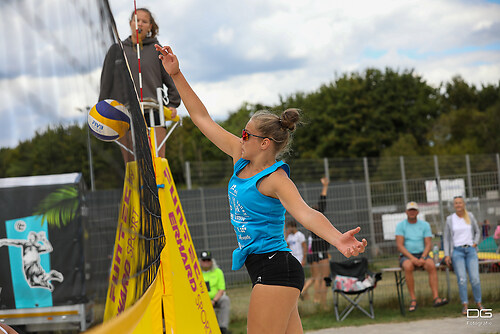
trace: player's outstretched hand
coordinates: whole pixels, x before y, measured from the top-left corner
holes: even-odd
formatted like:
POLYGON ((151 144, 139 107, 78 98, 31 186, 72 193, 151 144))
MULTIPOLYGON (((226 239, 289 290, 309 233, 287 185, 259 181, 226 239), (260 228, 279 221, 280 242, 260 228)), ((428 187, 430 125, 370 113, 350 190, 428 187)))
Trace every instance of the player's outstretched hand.
POLYGON ((356 256, 364 252, 367 242, 364 238, 361 242, 356 239, 355 236, 360 230, 360 226, 356 228, 348 231, 342 234, 336 246, 339 251, 346 257, 356 256))
POLYGON ((180 72, 179 66, 179 63, 177 58, 170 47, 169 46, 165 46, 163 47, 157 44, 155 44, 155 46, 156 50, 160 52, 159 58, 162 62, 162 64, 166 71, 170 76, 172 76, 180 72))

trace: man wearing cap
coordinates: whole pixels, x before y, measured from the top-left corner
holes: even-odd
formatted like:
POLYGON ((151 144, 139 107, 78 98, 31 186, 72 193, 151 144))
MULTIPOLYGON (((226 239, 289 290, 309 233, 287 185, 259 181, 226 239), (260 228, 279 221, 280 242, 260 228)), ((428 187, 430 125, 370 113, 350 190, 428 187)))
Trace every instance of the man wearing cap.
POLYGON ((202 272, 212 304, 216 312, 219 325, 222 334, 231 333, 227 330, 229 325, 230 315, 230 300, 225 291, 225 281, 223 272, 217 265, 215 259, 214 260, 210 251, 201 251, 200 257, 202 272))
POLYGON ((409 202, 406 206, 406 212, 407 218, 397 224, 395 233, 397 247, 400 252, 400 265, 405 274, 406 282, 411 299, 409 309, 410 312, 415 311, 417 307, 416 295, 415 295, 413 271, 417 268, 421 268, 427 271, 429 275, 429 283, 433 297, 433 306, 437 307, 449 303, 446 299, 438 297, 438 282, 436 266, 434 262, 428 255, 431 249, 432 232, 429 223, 417 218, 419 211, 417 202, 409 202))

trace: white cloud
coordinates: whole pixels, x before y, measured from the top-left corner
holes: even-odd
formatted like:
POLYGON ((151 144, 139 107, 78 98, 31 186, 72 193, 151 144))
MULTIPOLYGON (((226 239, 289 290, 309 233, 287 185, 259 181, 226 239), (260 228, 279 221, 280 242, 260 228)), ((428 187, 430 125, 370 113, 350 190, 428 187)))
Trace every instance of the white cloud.
MULTIPOLYGON (((264 0, 222 1, 184 0, 176 3, 159 0, 137 1, 137 6, 151 9, 160 27, 159 41, 164 44, 170 44, 179 56, 182 70, 215 118, 222 119, 244 102, 270 104, 277 103, 280 95, 286 96, 299 91, 309 92, 335 79, 335 75, 355 71, 362 71, 368 67, 400 69, 413 69, 430 84, 437 85, 459 75, 472 84, 498 84, 500 71, 500 4, 483 1, 447 0, 384 0, 376 1, 366 0, 342 1, 264 0)), ((46 90, 45 95, 57 100, 58 111, 51 115, 41 115, 31 112, 11 109, 19 105, 9 98, 0 108, 0 120, 23 121, 22 130, 9 130, 11 138, 5 139, 4 131, 0 131, 0 145, 15 145, 14 138, 24 138, 45 120, 51 118, 64 119, 79 118, 74 106, 87 104, 93 98, 83 97, 85 91, 99 83, 99 67, 90 76, 81 78, 66 75, 55 88, 55 78, 37 79, 18 77, 11 81, 0 76, 3 94, 17 95, 21 101, 26 95, 21 84, 29 80, 35 81, 38 92, 46 90)), ((18 49, 27 50, 32 40, 30 35, 10 36, 0 38, 0 62, 13 65, 4 71, 16 73, 12 68, 24 68, 20 75, 34 74, 58 66, 59 60, 55 55, 52 60, 15 53, 18 49)), ((128 22, 133 3, 119 0, 109 0, 122 40, 130 34, 128 22)), ((90 57, 104 57, 90 47, 89 37, 98 34, 93 26, 93 31, 80 40, 73 37, 67 43, 77 40, 78 46, 68 46, 82 61, 90 57)), ((1 12, 10 14, 1 21, 6 26, 12 26, 28 34, 29 29, 20 29, 27 23, 15 15, 14 5, 0 5, 1 12)), ((67 28, 55 30, 54 36, 61 38, 70 33, 74 37, 78 32, 77 26, 68 26, 71 21, 78 21, 78 14, 54 20, 67 28)), ((57 52, 49 42, 38 34, 35 45, 49 54, 57 52)), ((51 8, 72 6, 62 0, 51 0, 51 8)), ((39 2, 41 14, 48 7, 39 2)), ((97 59, 96 64, 102 63, 102 59, 97 59)))
MULTIPOLYGON (((285 96, 301 90, 308 90, 308 81, 303 69, 291 71, 282 71, 270 77, 267 73, 259 73, 247 75, 236 76, 226 81, 213 83, 194 84, 193 88, 197 93, 204 103, 212 116, 217 119, 223 119, 228 109, 234 111, 244 102, 270 104, 278 103, 280 94, 285 96), (297 86, 296 79, 302 79, 302 84, 297 86)), ((183 107, 180 113, 187 114, 183 107)))
POLYGON ((223 44, 227 45, 234 41, 234 31, 232 28, 226 27, 221 27, 215 32, 214 37, 214 44, 218 45, 219 44, 223 44))

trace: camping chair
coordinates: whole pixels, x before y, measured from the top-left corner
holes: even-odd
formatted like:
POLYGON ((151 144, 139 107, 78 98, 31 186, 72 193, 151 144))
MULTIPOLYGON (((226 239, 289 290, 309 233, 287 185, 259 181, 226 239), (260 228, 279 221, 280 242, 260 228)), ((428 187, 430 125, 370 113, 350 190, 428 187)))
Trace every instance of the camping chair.
POLYGON ((368 260, 363 257, 359 258, 355 258, 342 262, 330 262, 331 274, 331 278, 326 282, 331 284, 334 296, 334 308, 337 321, 342 321, 356 308, 372 319, 374 319, 373 298, 373 290, 376 286, 377 281, 381 279, 381 273, 373 273, 368 270, 368 260), (350 304, 339 314, 339 295, 345 298, 350 304), (369 306, 369 312, 361 307, 359 303, 366 294, 368 296, 369 306))

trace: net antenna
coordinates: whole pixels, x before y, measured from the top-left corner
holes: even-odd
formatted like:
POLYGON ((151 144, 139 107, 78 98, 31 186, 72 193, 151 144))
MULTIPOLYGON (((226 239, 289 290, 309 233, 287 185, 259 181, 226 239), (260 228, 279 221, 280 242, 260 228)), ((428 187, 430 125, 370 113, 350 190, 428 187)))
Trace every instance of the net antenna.
POLYGON ((139 31, 138 27, 137 16, 136 0, 134 0, 134 16, 135 20, 136 36, 137 60, 138 58, 138 74, 140 94, 140 101, 142 105, 143 99, 143 94, 142 79, 141 64, 140 59, 141 61, 140 54, 139 31))
MULTIPOLYGON (((134 0, 134 13, 136 40, 137 57, 138 65, 138 78, 139 92, 139 96, 137 96, 142 114, 144 114, 143 97, 142 77, 140 52, 139 33, 137 17, 137 11, 136 0, 134 0)), ((130 126, 133 146, 132 150, 125 145, 118 141, 114 142, 130 153, 136 158, 136 149, 134 131, 134 126, 130 126)), ((118 38, 118 43, 123 51, 123 46, 120 38, 118 38)), ((116 29, 116 25, 113 24, 116 36, 119 36, 116 29)), ((127 63, 128 68, 127 56, 124 53, 124 58, 127 63)), ((150 135, 148 130, 148 137, 150 141, 150 135)), ((133 83, 135 87, 135 82, 133 82, 133 83)), ((155 149, 155 155, 157 152, 155 149)), ((133 122, 133 120, 130 121, 133 122)))
MULTIPOLYGON (((123 46, 123 44, 120 38, 114 17, 112 14, 111 8, 108 0, 105 0, 104 3, 107 13, 109 13, 109 18, 111 22, 110 26, 112 34, 115 38, 116 42, 120 47, 122 53, 123 59, 131 79, 132 77, 131 72, 123 46)), ((132 150, 125 145, 116 140, 115 143, 125 150, 131 154, 136 158, 136 146, 134 124, 134 117, 131 117, 130 121, 131 123, 130 127, 132 143, 132 150)), ((134 88, 135 93, 136 91, 135 86, 135 82, 131 80, 132 85, 134 88)), ((134 1, 134 8, 135 6, 135 0, 134 1)), ((142 94, 142 87, 141 92, 142 94)))
MULTIPOLYGON (((138 63, 138 76, 140 96, 138 96, 140 103, 140 108, 142 113, 144 114, 143 99, 142 76, 141 68, 140 63, 140 54, 139 35, 138 28, 137 15, 136 0, 134 0, 134 14, 136 33, 136 43, 138 63)), ((133 148, 132 150, 125 145, 118 141, 114 142, 131 154, 136 158, 136 149, 134 131, 134 126, 130 126, 133 148)), ((119 36, 115 25, 113 24, 116 36, 119 36)), ((123 46, 119 37, 118 42, 123 51, 123 46)), ((126 55, 124 54, 125 61, 127 61, 126 55)), ((148 133, 148 139, 149 137, 149 131, 148 133)), ((155 152, 157 154, 156 149, 155 152)), ((128 62, 127 65, 128 68, 128 62)), ((133 122, 133 120, 130 121, 133 122)))
POLYGON ((137 11, 136 0, 134 0, 134 13, 136 33, 136 43, 138 67, 138 81, 139 86, 141 110, 144 115, 149 118, 149 123, 151 127, 148 132, 148 136, 150 140, 150 144, 154 150, 154 157, 159 156, 160 149, 164 146, 167 140, 173 132, 180 122, 175 122, 161 143, 158 144, 155 127, 166 127, 165 116, 164 112, 169 102, 168 93, 168 88, 164 83, 162 87, 157 87, 157 102, 152 99, 148 99, 145 101, 143 97, 142 77, 141 66, 140 46, 139 37, 139 31, 137 17, 137 11), (155 118, 154 115, 156 110, 159 114, 159 123, 155 122, 155 118))
MULTIPOLYGON (((132 234, 139 236, 138 250, 141 255, 138 259, 137 267, 132 271, 137 273, 129 277, 137 279, 134 296, 142 296, 154 280, 160 263, 159 256, 165 244, 165 237, 162 226, 161 215, 161 209, 158 196, 158 192, 151 148, 151 143, 137 89, 130 68, 108 1, 104 1, 107 10, 110 15, 111 23, 113 32, 120 49, 117 59, 124 64, 123 73, 123 81, 124 89, 123 102, 128 108, 131 115, 131 133, 133 152, 121 145, 129 152, 133 154, 137 165, 137 175, 133 175, 138 179, 138 188, 140 207, 138 211, 140 225, 132 234)), ((135 33, 138 33, 137 24, 135 33)), ((134 11, 136 11, 134 0, 134 11)))

